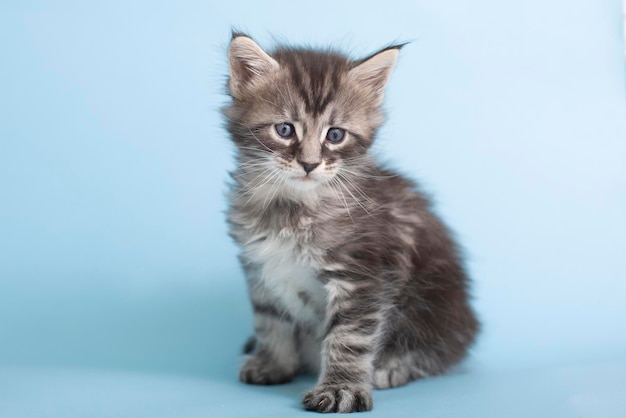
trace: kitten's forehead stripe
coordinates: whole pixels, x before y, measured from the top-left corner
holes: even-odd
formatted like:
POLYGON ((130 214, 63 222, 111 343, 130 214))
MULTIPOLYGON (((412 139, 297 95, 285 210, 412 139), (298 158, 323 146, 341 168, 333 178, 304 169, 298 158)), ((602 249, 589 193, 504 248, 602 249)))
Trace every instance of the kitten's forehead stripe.
POLYGON ((337 110, 334 108, 332 108, 331 111, 328 121, 329 124, 333 126, 335 125, 337 118, 337 110))
POLYGON ((275 55, 280 64, 288 69, 291 81, 305 105, 305 111, 315 117, 320 115, 334 99, 341 83, 341 73, 345 72, 348 65, 347 58, 337 55, 305 50, 278 50, 275 55))

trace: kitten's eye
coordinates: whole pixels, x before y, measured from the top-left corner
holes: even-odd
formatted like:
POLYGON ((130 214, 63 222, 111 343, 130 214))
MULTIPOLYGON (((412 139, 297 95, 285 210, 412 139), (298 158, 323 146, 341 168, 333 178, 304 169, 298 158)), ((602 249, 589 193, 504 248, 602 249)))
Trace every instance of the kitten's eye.
POLYGON ((343 129, 339 128, 330 128, 327 133, 326 138, 326 140, 332 143, 337 143, 341 142, 344 138, 345 136, 345 132, 343 129))
POLYGON ((295 133, 295 129, 293 125, 288 123, 281 123, 275 125, 275 129, 278 135, 283 138, 289 138, 293 137, 295 133))

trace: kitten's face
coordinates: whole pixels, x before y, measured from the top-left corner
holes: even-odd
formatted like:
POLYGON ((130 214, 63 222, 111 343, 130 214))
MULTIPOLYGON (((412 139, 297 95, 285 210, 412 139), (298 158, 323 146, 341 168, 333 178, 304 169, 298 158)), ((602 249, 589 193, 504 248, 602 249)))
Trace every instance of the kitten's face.
POLYGON ((354 62, 338 54, 289 49, 278 50, 270 56, 248 37, 238 35, 232 40, 229 50, 230 73, 229 88, 234 103, 225 110, 232 136, 239 149, 240 161, 239 170, 250 175, 247 181, 257 182, 256 187, 273 186, 271 190, 280 193, 282 189, 298 192, 308 192, 323 185, 336 184, 358 174, 359 165, 366 156, 376 131, 382 122, 380 107, 386 82, 396 60, 398 48, 388 48, 361 62, 354 62))

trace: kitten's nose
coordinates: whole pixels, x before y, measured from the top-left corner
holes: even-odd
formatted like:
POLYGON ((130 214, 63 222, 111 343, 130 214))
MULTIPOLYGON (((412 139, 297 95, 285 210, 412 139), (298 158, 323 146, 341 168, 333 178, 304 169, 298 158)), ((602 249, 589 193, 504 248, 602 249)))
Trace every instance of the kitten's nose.
POLYGON ((307 174, 308 174, 312 171, 318 166, 321 164, 319 163, 307 163, 302 161, 298 161, 298 162, 304 169, 307 174))

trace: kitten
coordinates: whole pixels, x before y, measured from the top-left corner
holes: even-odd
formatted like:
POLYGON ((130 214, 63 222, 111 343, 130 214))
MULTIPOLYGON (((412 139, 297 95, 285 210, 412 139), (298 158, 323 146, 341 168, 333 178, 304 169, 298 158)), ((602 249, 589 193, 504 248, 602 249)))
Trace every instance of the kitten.
POLYGON ((401 386, 415 379, 440 374, 464 357, 477 332, 478 323, 468 303, 468 280, 459 252, 445 225, 432 213, 429 201, 417 190, 414 183, 377 164, 368 151, 383 120, 381 108, 385 86, 394 67, 401 45, 389 47, 357 62, 334 52, 281 48, 268 55, 247 35, 235 33, 229 47, 229 73, 228 90, 233 102, 224 109, 228 130, 236 146, 236 167, 234 171, 228 216, 231 235, 241 247, 240 260, 246 275, 254 316, 255 336, 245 345, 247 356, 239 374, 242 382, 254 384, 276 384, 290 381, 301 371, 319 372, 318 384, 303 396, 305 409, 322 412, 368 411, 373 407, 371 389, 401 386))

